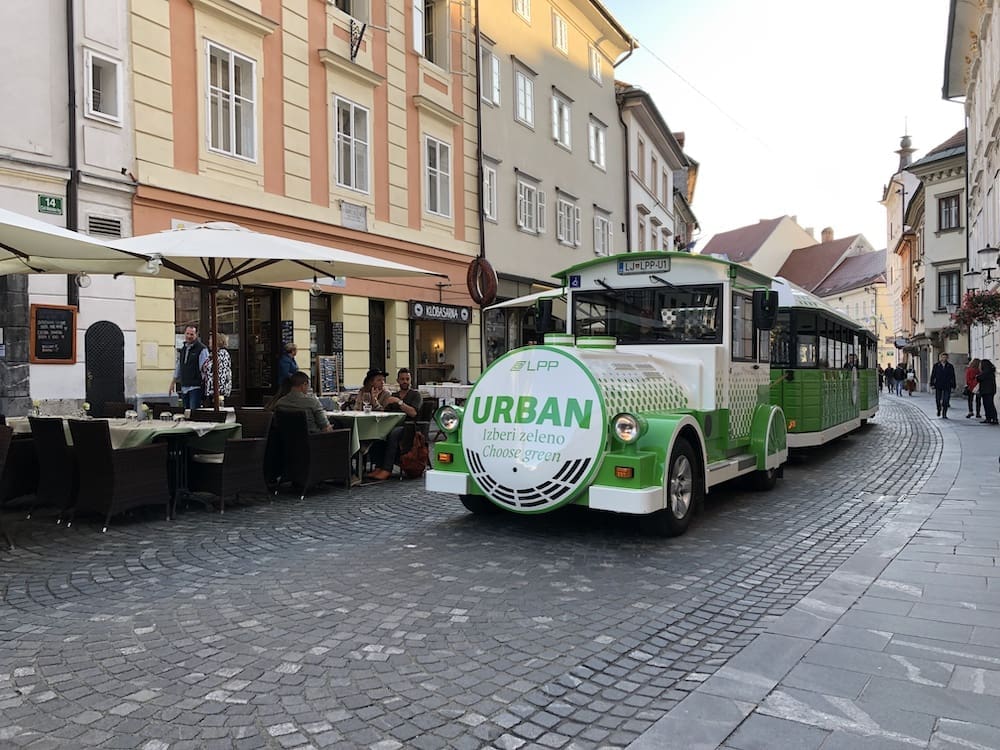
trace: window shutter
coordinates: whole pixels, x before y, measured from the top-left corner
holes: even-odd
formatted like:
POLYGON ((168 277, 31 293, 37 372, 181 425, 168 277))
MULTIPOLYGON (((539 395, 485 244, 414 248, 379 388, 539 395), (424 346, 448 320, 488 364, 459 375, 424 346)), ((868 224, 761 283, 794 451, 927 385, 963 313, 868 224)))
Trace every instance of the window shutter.
POLYGON ((559 141, 560 131, 559 102, 554 95, 551 100, 552 118, 552 140, 559 141))
POLYGON ((423 5, 423 0, 413 0, 413 48, 422 58, 424 55, 424 28, 423 5))
POLYGON ((565 239, 567 225, 566 220, 566 203, 560 200, 561 201, 557 201, 557 219, 556 236, 557 240, 562 241, 565 239))
POLYGON ((607 220, 604 229, 604 252, 607 256, 613 254, 613 239, 612 224, 609 218, 607 220))
POLYGON ((600 218, 595 216, 593 223, 593 242, 595 254, 601 254, 600 244, 600 218))
POLYGON ((574 246, 581 246, 581 211, 578 206, 574 206, 573 209, 574 234, 573 232, 574 246))
POLYGON ((537 194, 537 232, 540 234, 546 232, 546 200, 544 191, 538 189, 537 194))
POLYGON ((524 228, 526 223, 526 206, 525 185, 519 182, 517 185, 517 214, 516 221, 518 228, 524 228))
POLYGON ((597 163, 596 152, 596 126, 591 122, 588 126, 588 148, 589 158, 592 163, 597 163))
POLYGON ((496 55, 490 54, 492 92, 492 100, 494 104, 499 105, 501 89, 500 84, 500 60, 496 55))

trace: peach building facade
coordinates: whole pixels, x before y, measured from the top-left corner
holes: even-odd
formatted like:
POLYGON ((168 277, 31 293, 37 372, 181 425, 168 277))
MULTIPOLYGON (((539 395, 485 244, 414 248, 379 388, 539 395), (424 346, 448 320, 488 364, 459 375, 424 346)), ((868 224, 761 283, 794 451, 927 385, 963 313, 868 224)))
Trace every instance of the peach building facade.
MULTIPOLYGON (((468 295, 464 279, 468 263, 479 251, 475 52, 469 7, 450 3, 431 4, 434 14, 403 0, 380 2, 306 0, 132 0, 131 17, 137 191, 133 209, 134 234, 144 234, 188 223, 226 220, 253 229, 421 267, 449 277, 369 281, 354 278, 319 280, 324 293, 312 297, 307 280, 274 288, 225 290, 220 327, 229 335, 241 400, 253 404, 274 388, 272 366, 285 340, 296 341, 300 368, 311 366, 320 353, 340 356, 343 386, 359 385, 368 367, 416 369, 417 382, 478 377, 480 362, 479 312, 468 295)), ((207 320, 203 293, 163 279, 135 280, 138 352, 137 393, 163 393, 170 379, 178 324, 207 320)))

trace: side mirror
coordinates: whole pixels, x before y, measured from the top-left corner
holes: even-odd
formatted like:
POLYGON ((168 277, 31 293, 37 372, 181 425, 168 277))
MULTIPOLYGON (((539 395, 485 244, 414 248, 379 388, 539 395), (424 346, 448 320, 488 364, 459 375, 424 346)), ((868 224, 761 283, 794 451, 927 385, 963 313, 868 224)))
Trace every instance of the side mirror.
POLYGON ((776 291, 764 290, 756 290, 753 294, 752 302, 753 308, 753 324, 757 329, 768 331, 774 328, 777 319, 778 309, 778 294, 776 291))

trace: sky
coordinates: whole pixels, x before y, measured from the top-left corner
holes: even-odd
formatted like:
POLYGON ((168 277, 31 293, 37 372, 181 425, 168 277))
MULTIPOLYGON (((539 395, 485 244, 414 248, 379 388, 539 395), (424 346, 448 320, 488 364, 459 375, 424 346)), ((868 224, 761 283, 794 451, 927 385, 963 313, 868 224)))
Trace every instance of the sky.
POLYGON ((898 168, 901 135, 911 135, 915 161, 964 127, 963 105, 941 99, 949 0, 606 0, 604 4, 641 46, 616 69, 616 78, 648 91, 672 132, 685 132, 685 152, 700 163, 693 207, 701 227, 696 252, 715 234, 787 214, 819 236, 823 227, 832 227, 836 238, 862 233, 877 250, 886 246, 886 221, 881 192, 898 168))

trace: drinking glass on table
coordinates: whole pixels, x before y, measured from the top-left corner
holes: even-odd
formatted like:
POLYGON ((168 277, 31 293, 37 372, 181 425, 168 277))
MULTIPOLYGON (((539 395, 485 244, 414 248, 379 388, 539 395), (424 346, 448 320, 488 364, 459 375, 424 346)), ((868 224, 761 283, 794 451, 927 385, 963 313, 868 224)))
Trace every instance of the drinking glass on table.
POLYGON ((370 412, 372 409, 372 394, 369 392, 364 392, 362 395, 362 407, 364 412, 370 412))
POLYGON ((137 411, 133 410, 126 410, 125 413, 125 418, 127 422, 138 422, 138 415, 137 411))

